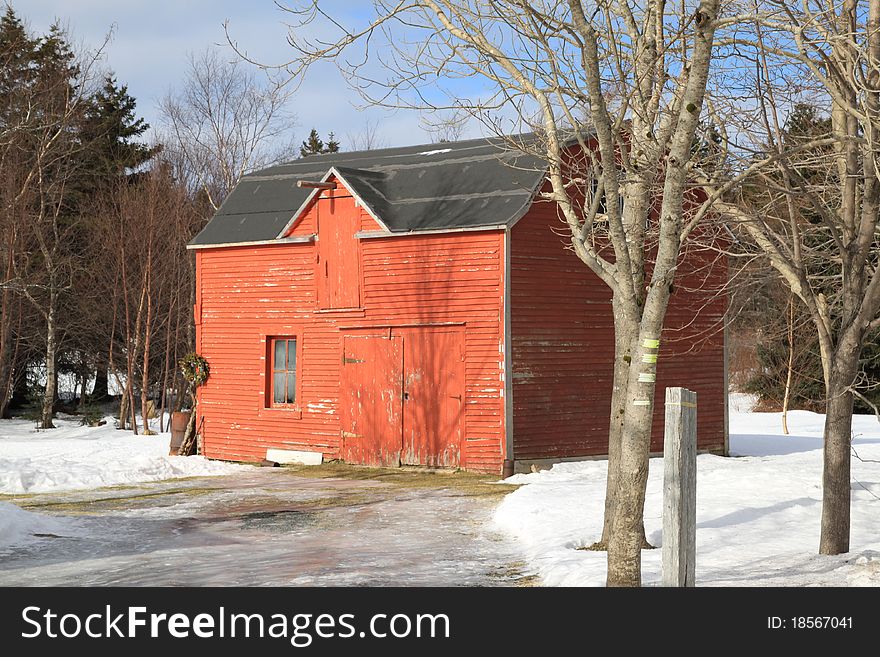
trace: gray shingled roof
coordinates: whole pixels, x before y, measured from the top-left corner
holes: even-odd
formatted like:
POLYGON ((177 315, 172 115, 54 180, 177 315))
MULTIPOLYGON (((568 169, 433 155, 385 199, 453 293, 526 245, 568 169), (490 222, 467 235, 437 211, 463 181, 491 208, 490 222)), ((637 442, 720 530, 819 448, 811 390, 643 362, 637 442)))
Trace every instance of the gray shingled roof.
POLYGON ((499 139, 479 139, 466 141, 357 152, 313 156, 258 171, 243 177, 208 224, 191 242, 191 247, 271 240, 276 238, 313 190, 297 187, 297 180, 319 180, 333 167, 391 232, 403 232, 505 225, 517 220, 528 208, 536 189, 543 179, 545 166, 537 159, 511 150, 499 139))

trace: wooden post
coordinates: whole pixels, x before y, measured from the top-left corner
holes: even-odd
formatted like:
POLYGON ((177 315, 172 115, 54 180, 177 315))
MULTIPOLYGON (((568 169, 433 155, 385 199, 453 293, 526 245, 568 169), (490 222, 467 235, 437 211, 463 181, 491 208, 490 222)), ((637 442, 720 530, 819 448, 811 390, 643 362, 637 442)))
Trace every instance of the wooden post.
POLYGON ((679 387, 666 388, 665 413, 662 559, 662 586, 681 587, 693 587, 695 583, 696 484, 697 396, 695 392, 679 387))

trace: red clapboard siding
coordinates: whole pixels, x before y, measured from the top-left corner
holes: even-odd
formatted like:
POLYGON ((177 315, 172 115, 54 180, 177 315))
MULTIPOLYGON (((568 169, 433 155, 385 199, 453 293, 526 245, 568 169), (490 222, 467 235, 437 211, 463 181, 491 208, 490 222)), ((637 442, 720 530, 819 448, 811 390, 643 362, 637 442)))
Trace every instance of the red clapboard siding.
MULTIPOLYGON (((553 205, 538 202, 511 230, 511 317, 514 455, 516 459, 562 458, 606 454, 611 399, 614 338, 610 290, 566 246, 566 226, 561 223, 553 205)), ((662 449, 664 387, 683 386, 698 392, 698 444, 701 449, 723 450, 725 436, 723 323, 726 297, 712 293, 726 281, 726 268, 714 252, 693 249, 684 254, 669 309, 660 350, 652 443, 654 452, 662 449)))
MULTIPOLYGON (((317 243, 301 243, 204 249, 197 251, 197 348, 211 364, 211 376, 199 394, 206 456, 251 462, 265 458, 267 448, 322 451, 327 459, 340 458, 340 377, 343 337, 363 329, 441 324, 454 324, 464 331, 464 415, 460 465, 470 470, 501 472, 505 425, 502 374, 504 237, 502 230, 409 236, 360 240, 360 309, 320 311, 316 278, 317 243), (298 410, 265 408, 266 337, 295 335, 303 342, 298 410)), ((314 205, 307 210, 287 235, 312 235, 318 230, 314 205)), ((375 231, 381 227, 359 207, 356 222, 358 230, 375 231)), ((349 195, 342 186, 333 193, 338 197, 349 195)))

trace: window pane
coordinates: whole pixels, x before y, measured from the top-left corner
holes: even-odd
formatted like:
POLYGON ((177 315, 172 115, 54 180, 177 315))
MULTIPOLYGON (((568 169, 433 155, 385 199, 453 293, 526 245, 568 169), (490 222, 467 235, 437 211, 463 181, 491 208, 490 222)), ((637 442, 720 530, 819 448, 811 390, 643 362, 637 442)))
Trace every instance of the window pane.
POLYGON ((274 374, 273 393, 273 403, 285 403, 285 374, 282 372, 274 374))
POLYGON ((296 339, 292 340, 287 340, 288 347, 287 352, 287 365, 286 369, 294 373, 296 369, 296 339))
POLYGON ((282 340, 274 340, 274 370, 285 370, 285 349, 286 341, 282 340))
POLYGON ((296 379, 295 372, 289 372, 287 376, 287 403, 295 403, 295 391, 296 379))

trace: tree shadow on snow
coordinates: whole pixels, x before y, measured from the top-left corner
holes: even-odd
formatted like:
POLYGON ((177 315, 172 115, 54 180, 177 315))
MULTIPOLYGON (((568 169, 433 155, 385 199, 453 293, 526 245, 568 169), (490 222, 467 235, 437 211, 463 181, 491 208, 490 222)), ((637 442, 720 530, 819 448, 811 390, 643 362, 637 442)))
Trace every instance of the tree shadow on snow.
POLYGON ((737 510, 714 519, 697 523, 697 529, 720 528, 751 522, 761 517, 797 507, 817 506, 821 501, 812 498, 805 497, 773 504, 765 507, 751 507, 737 510))

